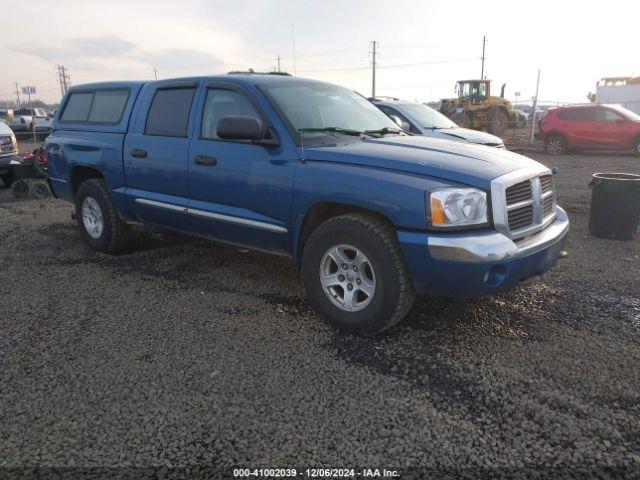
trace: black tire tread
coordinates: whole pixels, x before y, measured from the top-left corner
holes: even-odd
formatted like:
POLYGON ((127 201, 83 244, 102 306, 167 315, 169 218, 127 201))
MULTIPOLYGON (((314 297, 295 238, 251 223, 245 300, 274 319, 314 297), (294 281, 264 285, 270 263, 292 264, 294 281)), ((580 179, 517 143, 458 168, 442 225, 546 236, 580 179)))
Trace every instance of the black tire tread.
MULTIPOLYGON (((106 253, 113 254, 123 251, 128 245, 131 239, 131 232, 129 227, 126 223, 117 213, 110 200, 105 182, 100 178, 86 180, 82 183, 89 183, 94 185, 99 191, 106 209, 105 216, 105 221, 109 222, 111 229, 111 233, 108 245, 102 250, 106 253)), ((82 184, 78 187, 78 192, 82 188, 82 184)), ((78 216, 79 221, 82 221, 80 216, 78 216)))
POLYGON ((381 239, 392 257, 400 290, 399 300, 393 313, 382 328, 375 330, 376 334, 391 328, 404 318, 411 308, 415 299, 415 292, 411 283, 407 266, 402 255, 393 226, 387 222, 374 216, 360 213, 351 213, 330 218, 313 231, 305 245, 303 253, 303 266, 310 253, 308 247, 313 244, 314 237, 322 234, 323 230, 330 229, 337 223, 346 221, 357 222, 370 231, 372 235, 381 239))

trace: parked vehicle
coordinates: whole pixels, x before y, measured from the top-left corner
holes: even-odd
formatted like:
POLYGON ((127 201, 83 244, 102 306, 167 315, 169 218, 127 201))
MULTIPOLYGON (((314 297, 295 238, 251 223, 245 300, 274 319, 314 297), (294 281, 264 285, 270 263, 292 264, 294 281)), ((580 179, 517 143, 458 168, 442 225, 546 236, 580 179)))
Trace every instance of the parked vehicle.
POLYGON ((17 159, 18 153, 18 148, 16 138, 13 132, 4 122, 0 122, 0 178, 5 185, 5 186, 10 187, 13 182, 14 178, 10 165, 11 160, 17 159))
POLYGON ((517 111, 515 112, 516 118, 516 122, 515 126, 520 129, 525 128, 528 124, 529 120, 529 116, 525 113, 521 111, 517 111))
POLYGON ((480 130, 486 130, 491 134, 502 135, 506 130, 516 119, 511 103, 505 99, 504 93, 506 84, 502 84, 500 97, 491 96, 491 81, 486 79, 478 80, 461 80, 456 83, 457 98, 442 99, 440 105, 440 111, 460 126, 480 130))
POLYGON ((631 111, 617 105, 593 104, 585 105, 573 105, 549 109, 547 114, 538 122, 538 136, 544 139, 547 152, 551 154, 562 154, 571 149, 589 149, 632 150, 640 156, 640 116, 631 111))
POLYGON ((14 110, 14 121, 11 125, 14 131, 22 131, 48 132, 52 129, 51 122, 51 117, 43 108, 23 108, 21 109, 14 110), (13 125, 17 126, 16 130, 13 125))
POLYGON ((523 156, 498 149, 404 133, 374 105, 351 90, 325 83, 275 74, 238 74, 148 82, 113 82, 71 87, 54 120, 54 132, 46 139, 49 181, 56 196, 74 203, 81 236, 95 250, 116 254, 127 247, 131 222, 147 223, 292 257, 294 265, 300 269, 309 302, 330 325, 368 335, 389 328, 407 314, 416 294, 437 293, 455 296, 476 296, 512 288, 524 279, 544 272, 553 266, 563 248, 569 223, 566 213, 557 205, 551 169, 523 156))
POLYGON ((8 124, 13 121, 14 116, 13 111, 13 109, 8 108, 10 109, 2 108, 4 109, 0 109, 0 122, 5 122, 3 123, 8 124))
POLYGON ((404 101, 387 97, 378 97, 370 100, 404 130, 416 134, 439 138, 445 138, 450 140, 463 141, 501 148, 505 148, 502 139, 494 135, 484 132, 460 127, 444 115, 424 104, 404 101))

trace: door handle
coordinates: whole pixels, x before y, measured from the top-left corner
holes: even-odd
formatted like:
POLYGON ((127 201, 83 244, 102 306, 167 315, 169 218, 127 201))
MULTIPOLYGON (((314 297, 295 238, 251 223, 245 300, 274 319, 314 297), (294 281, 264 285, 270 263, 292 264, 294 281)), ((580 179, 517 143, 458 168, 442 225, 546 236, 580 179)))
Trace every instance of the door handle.
POLYGON ((217 164, 217 159, 213 157, 201 155, 198 155, 194 157, 194 162, 199 165, 208 166, 216 166, 217 164))
POLYGON ((135 149, 131 151, 131 155, 134 157, 139 158, 146 158, 147 156, 147 151, 140 149, 135 149))

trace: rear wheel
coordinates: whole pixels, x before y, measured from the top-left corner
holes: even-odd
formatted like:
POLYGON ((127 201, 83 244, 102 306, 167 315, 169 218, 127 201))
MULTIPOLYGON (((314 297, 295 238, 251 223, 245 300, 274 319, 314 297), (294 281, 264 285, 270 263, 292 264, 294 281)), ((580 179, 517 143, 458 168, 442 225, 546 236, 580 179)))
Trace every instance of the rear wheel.
POLYGON ((76 218, 84 240, 92 249, 106 253, 116 253, 125 249, 130 240, 130 228, 117 214, 108 196, 106 185, 102 179, 90 179, 81 183, 78 189, 75 200, 76 210, 76 218))
POLYGON ((545 143, 545 148, 546 152, 552 155, 558 155, 566 153, 567 147, 566 140, 560 135, 551 134, 553 135, 548 136, 545 143))
POLYGON ((48 197, 50 192, 48 187, 45 182, 36 182, 31 185, 30 191, 30 195, 34 198, 39 199, 43 199, 48 197))
POLYGON ((393 228, 381 219, 361 214, 347 214, 327 220, 312 233, 303 250, 302 269, 305 288, 309 302, 328 324, 340 329, 366 335, 376 334, 394 325, 404 317, 412 305, 415 296, 404 261, 393 228))

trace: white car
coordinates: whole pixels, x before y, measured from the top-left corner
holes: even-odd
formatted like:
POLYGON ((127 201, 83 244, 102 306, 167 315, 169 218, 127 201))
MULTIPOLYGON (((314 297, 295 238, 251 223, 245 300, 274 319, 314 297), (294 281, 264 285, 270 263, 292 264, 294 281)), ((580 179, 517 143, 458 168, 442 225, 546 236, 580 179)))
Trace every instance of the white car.
POLYGON ((6 187, 10 186, 14 179, 11 167, 9 166, 10 162, 18 157, 18 148, 16 138, 13 132, 4 122, 0 122, 0 178, 4 183, 6 187))
POLYGON ((484 132, 460 127, 448 118, 439 112, 424 104, 399 100, 385 97, 369 99, 375 105, 400 126, 404 130, 415 134, 464 142, 468 142, 501 148, 505 148, 502 139, 494 135, 484 132))

